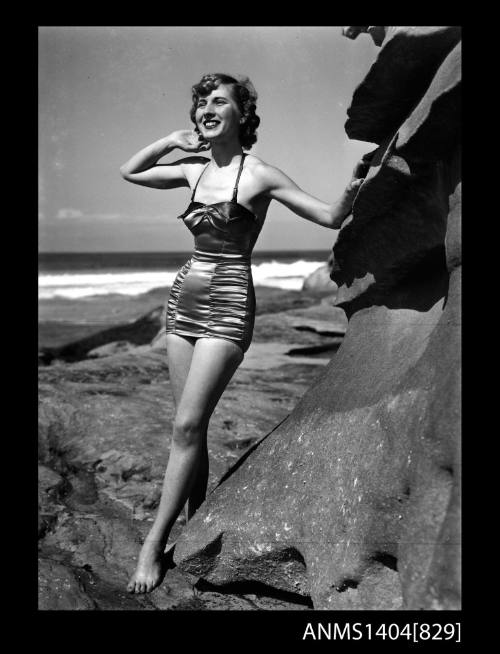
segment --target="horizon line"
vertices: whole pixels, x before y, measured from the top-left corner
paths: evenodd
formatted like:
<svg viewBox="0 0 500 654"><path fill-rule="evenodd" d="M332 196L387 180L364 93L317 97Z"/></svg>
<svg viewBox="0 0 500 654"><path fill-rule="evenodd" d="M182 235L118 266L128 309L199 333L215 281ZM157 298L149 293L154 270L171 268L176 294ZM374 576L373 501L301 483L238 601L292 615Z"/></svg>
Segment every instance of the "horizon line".
<svg viewBox="0 0 500 654"><path fill-rule="evenodd" d="M38 254L165 254L188 253L192 250L102 250L96 250L78 251L70 250L66 251L62 250L56 250L52 251L38 251ZM292 252L309 252L314 251L321 252L330 251L331 248L274 248L272 249L266 249L258 250L254 249L253 254L269 252L283 251Z"/></svg>

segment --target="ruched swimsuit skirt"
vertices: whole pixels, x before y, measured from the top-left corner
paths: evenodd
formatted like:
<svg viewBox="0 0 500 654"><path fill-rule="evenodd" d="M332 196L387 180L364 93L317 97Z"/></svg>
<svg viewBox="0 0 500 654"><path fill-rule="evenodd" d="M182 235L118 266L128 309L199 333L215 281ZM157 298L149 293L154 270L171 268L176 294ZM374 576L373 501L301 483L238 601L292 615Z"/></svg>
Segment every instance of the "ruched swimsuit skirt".
<svg viewBox="0 0 500 654"><path fill-rule="evenodd" d="M192 201L185 213L179 216L194 235L195 241L194 253L177 274L168 299L166 317L166 332L193 337L216 337L232 340L246 352L251 343L255 317L255 297L251 266L251 254L261 228L255 215L245 207L237 203L237 186L243 162L243 157L231 202L221 202L208 205Z"/></svg>

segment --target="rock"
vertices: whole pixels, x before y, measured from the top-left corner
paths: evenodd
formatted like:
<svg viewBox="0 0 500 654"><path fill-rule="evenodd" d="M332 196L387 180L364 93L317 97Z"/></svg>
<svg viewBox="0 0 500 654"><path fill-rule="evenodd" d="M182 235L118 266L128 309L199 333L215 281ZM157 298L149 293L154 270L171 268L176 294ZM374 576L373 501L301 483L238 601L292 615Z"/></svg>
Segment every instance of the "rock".
<svg viewBox="0 0 500 654"><path fill-rule="evenodd" d="M418 164L418 170L412 165L412 172L404 159L390 146L383 156L383 165L376 159L354 203L354 219L343 225L334 248L335 266L332 275L338 285L337 304L346 310L349 305L351 311L382 302L388 298L392 305L407 301L398 299L398 288L402 288L401 281L409 276L428 277L431 287L422 294L415 296L412 301L416 309L419 305L424 310L430 308L443 294L446 281L446 267L444 241L446 232L447 208L448 195L443 190L443 180L439 169L434 162ZM434 272L442 278L442 284L435 286L428 276L433 277ZM406 295L410 292L411 282L404 285ZM404 215L405 231L399 229Z"/></svg>
<svg viewBox="0 0 500 654"><path fill-rule="evenodd" d="M39 610L92 610L96 608L94 602L85 594L73 572L68 568L58 563L45 559L40 559L38 569L39 591L39 601L38 606Z"/></svg>
<svg viewBox="0 0 500 654"><path fill-rule="evenodd" d="M418 104L398 130L395 146L397 153L407 161L418 162L422 161L433 162L438 162L446 159L450 152L454 151L460 139L461 121L461 41L455 45L436 72L426 92Z"/></svg>
<svg viewBox="0 0 500 654"><path fill-rule="evenodd" d="M69 362L82 360L91 352L108 344L120 342L126 342L132 345L140 345L149 344L161 328L164 317L164 306L159 306L131 323L121 325L103 330L89 336L59 347L51 348L42 348L39 357L47 365L55 359ZM127 348L115 345L115 352L127 350ZM102 353L102 349L97 351Z"/></svg>
<svg viewBox="0 0 500 654"><path fill-rule="evenodd" d="M257 580L282 591L311 597L315 610L460 609L460 293L460 155L458 121L459 28L389 28L379 57L355 93L346 127L350 137L381 144L371 158L369 171L354 204L352 215L343 225L334 248L333 278L339 286L337 303L345 310L349 321L342 345L289 415L237 461L182 532L173 557L180 569L216 586Z"/></svg>
<svg viewBox="0 0 500 654"><path fill-rule="evenodd" d="M326 263L318 268L305 279L302 288L302 292L321 297L328 296L331 300L331 304L334 304L337 292L337 286L331 276L334 263L333 253L331 253ZM367 165L366 170L369 170L369 165Z"/></svg>
<svg viewBox="0 0 500 654"><path fill-rule="evenodd" d="M447 223L447 230L445 242L447 268L450 273L461 266L461 183L458 183L454 192L450 197L450 210Z"/></svg>
<svg viewBox="0 0 500 654"><path fill-rule="evenodd" d="M262 315L256 317L253 341L250 349L258 344L274 342L281 343L284 352L286 346L295 347L299 345L321 345L331 343L331 337L341 336L345 333L347 322L345 313L341 308L333 306L331 296L327 296L318 304L312 306L291 311L278 312Z"/></svg>
<svg viewBox="0 0 500 654"><path fill-rule="evenodd" d="M116 354L122 353L126 353L134 350L135 346L127 341L114 341L98 347L91 350L87 352L87 358L95 358L104 357Z"/></svg>
<svg viewBox="0 0 500 654"><path fill-rule="evenodd" d="M64 481L60 474L42 465L38 465L38 487L40 492L47 494L51 492L55 492L63 485Z"/></svg>
<svg viewBox="0 0 500 654"><path fill-rule="evenodd" d="M339 286L337 304L352 311L389 298L390 303L399 303L401 292L395 289L405 287L404 294L412 293L411 276L428 279L428 288L422 293L414 292L412 299L406 298L415 308L427 309L444 294L448 283L445 244L449 200L459 181L458 151L460 111L460 46L452 38L454 48L444 55L440 66L434 61L434 77L420 100L399 127L395 136L390 133L378 150L372 153L370 169L354 203L354 220L344 223L334 247L334 268L332 276ZM424 48L428 38L436 39L440 33L444 42L435 51L440 51L456 32L451 28L432 28L419 46L418 32L408 32L399 27L401 34L412 34L412 49ZM405 224L404 234L398 227L404 218ZM379 58L373 67L385 64ZM442 280L436 284L433 278Z"/></svg>
<svg viewBox="0 0 500 654"><path fill-rule="evenodd" d="M310 349L297 344L268 341L267 343L253 343L247 352L243 361L240 366L244 369L259 370L269 370L276 367L290 363L290 356L294 356L295 363L302 365L314 365L323 364L328 362L328 358L314 358L306 355L310 354ZM326 346L318 346L322 352L330 348ZM334 345L335 349L338 347L339 343L335 341Z"/></svg>
<svg viewBox="0 0 500 654"><path fill-rule="evenodd" d="M441 27L416 26L410 27L399 26L386 28L386 35L379 55L366 76L354 93L351 105L347 111L348 119L345 126L348 138L380 144L388 137L392 137L426 92L436 72L448 54L461 39L461 26Z"/></svg>
<svg viewBox="0 0 500 654"><path fill-rule="evenodd" d="M62 507L59 499L68 489L68 485L65 479L55 471L43 465L38 465L38 537L41 538L51 529L55 526Z"/></svg>
<svg viewBox="0 0 500 654"><path fill-rule="evenodd" d="M331 266L327 263L320 267L312 273L305 279L302 287L302 291L316 295L324 295L335 296L337 291L337 286L330 276Z"/></svg>
<svg viewBox="0 0 500 654"><path fill-rule="evenodd" d="M151 470L151 464L142 457L113 449L101 454L96 470L105 478L119 481L127 481L135 475L145 476L147 477Z"/></svg>

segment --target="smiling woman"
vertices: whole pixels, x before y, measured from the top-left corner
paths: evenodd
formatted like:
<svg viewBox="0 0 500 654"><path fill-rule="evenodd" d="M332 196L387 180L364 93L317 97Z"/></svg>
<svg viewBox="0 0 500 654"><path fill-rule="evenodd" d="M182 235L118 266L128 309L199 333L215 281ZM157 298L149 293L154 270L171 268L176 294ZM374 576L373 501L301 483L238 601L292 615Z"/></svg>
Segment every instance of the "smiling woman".
<svg viewBox="0 0 500 654"><path fill-rule="evenodd" d="M243 359L252 339L255 313L255 298L251 267L251 254L265 220L270 203L274 198L301 217L330 229L338 229L349 213L361 181L355 174L339 199L330 205L305 192L279 169L246 152L256 141L256 129L260 121L256 113L257 93L247 78L239 79L223 74L205 75L193 89L193 103L190 114L195 126L195 130L178 130L141 150L122 166L121 173L130 182L160 189L187 187L192 189L191 202L180 218L195 237L195 252L179 271L172 286L167 307L167 351L170 376L176 408L170 454L160 503L155 521L143 545L136 570L128 586L130 592L138 593L149 592L161 582L166 568L165 548L171 528L187 500L188 520L205 499L208 473L207 430L210 418L224 390ZM175 148L196 154L211 149L212 158L190 156L168 164L158 164L159 159Z"/></svg>

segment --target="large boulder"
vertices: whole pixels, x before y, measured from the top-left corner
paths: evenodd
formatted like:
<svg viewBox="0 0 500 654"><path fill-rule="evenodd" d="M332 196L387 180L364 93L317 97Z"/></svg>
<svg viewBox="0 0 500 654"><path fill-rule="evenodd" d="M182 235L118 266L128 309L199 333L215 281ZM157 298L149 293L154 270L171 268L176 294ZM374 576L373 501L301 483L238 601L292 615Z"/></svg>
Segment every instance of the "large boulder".
<svg viewBox="0 0 500 654"><path fill-rule="evenodd" d="M339 287L337 301L349 318L346 335L338 351L288 417L240 459L181 533L174 559L182 570L216 585L254 580L284 591L311 596L315 609L460 609L460 271L459 28L386 28L383 49L367 76L355 92L346 129L351 137L380 144L372 156L370 170L335 245L332 278Z"/></svg>

